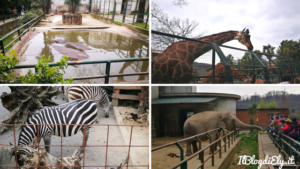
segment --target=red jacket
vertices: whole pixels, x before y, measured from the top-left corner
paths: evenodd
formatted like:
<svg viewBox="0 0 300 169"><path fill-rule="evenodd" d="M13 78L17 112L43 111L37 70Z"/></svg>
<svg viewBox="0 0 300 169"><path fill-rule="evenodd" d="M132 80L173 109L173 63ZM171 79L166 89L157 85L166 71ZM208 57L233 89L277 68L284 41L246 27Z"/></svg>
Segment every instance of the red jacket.
<svg viewBox="0 0 300 169"><path fill-rule="evenodd" d="M286 132L286 131L290 126L292 124L285 124L285 126L283 127L281 127L284 132Z"/></svg>

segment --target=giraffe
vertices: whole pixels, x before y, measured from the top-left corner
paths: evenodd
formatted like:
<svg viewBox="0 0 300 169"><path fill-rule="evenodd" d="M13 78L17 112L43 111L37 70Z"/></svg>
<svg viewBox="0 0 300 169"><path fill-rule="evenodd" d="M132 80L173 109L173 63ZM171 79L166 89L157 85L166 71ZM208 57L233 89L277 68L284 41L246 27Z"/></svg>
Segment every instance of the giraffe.
<svg viewBox="0 0 300 169"><path fill-rule="evenodd" d="M224 76L224 77L215 77L214 79L214 83L225 83L225 72L225 67L223 63L218 63L215 67L215 76ZM251 78L248 76L233 76L236 75L246 75L241 72L234 69L235 68L230 67L231 69L231 75L235 78L239 79L245 82L245 83L249 83L251 82ZM202 83L204 84L208 84L211 83L211 77L206 77L208 78L204 78ZM205 75L208 76L212 76L212 70L211 70Z"/></svg>
<svg viewBox="0 0 300 169"><path fill-rule="evenodd" d="M153 58L153 66L152 83L190 83L193 71L193 64L194 60L198 58L198 57L212 49L212 46L209 44L192 41L183 41L172 44L162 53ZM249 30L244 28L242 31L229 31L211 35L203 37L197 40L213 42L220 45L224 43L235 39L248 48L248 50L253 50L252 44L250 40ZM175 79L169 80L164 78L181 78L185 76L185 79Z"/></svg>

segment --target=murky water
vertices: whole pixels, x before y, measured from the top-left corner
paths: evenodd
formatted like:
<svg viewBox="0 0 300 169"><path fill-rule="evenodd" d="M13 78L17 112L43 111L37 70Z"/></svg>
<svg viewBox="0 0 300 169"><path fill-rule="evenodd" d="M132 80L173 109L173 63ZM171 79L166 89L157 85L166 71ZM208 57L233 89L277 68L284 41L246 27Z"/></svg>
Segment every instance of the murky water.
<svg viewBox="0 0 300 169"><path fill-rule="evenodd" d="M53 32L48 32L40 33L29 41L25 47L24 45L25 50L20 53L20 64L35 64L40 60L42 55L50 59L50 62L58 62L64 55L69 56L69 61L74 61L109 60L127 58L138 58L141 52L141 57L149 57L149 43L136 39L113 33L93 31L61 31ZM73 77L103 75L105 74L106 64L90 64L88 65L79 65L69 66L64 76L66 78ZM148 70L149 62L147 61L138 61L136 62L126 62L112 63L111 66L110 74L117 74L139 72L144 72ZM110 78L110 83L115 83L125 81L130 82L128 81L148 80L148 76L143 75L139 76L127 76ZM73 83L104 83L104 78L91 80L73 81ZM24 69L19 73L23 75L27 73L29 69Z"/></svg>

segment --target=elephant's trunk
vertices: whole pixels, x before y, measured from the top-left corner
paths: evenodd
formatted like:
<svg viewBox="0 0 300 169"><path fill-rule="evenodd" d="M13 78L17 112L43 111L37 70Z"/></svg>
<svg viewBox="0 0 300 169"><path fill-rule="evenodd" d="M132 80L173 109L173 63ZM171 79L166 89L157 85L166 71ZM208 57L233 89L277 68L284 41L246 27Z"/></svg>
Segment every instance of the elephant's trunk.
<svg viewBox="0 0 300 169"><path fill-rule="evenodd" d="M246 124L242 122L238 119L236 119L235 122L235 126L236 128L251 129L255 129L263 131L263 127L262 129L261 127L256 125L252 125Z"/></svg>

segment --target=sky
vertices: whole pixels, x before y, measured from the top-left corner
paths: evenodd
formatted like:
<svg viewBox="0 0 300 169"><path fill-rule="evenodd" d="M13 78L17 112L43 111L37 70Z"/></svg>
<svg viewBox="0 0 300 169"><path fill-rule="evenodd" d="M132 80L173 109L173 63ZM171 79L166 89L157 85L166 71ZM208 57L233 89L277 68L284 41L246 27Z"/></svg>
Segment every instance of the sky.
<svg viewBox="0 0 300 169"><path fill-rule="evenodd" d="M209 31L204 35L208 35L231 30L240 31L244 28L250 29L251 41L254 47L254 50L262 50L263 46L269 44L277 48L282 40L291 40L298 41L300 38L300 0L250 0L246 1L242 0L188 0L189 4L180 8L172 4L172 0L151 0L160 6L169 17L178 17L183 19L187 18L199 22L201 26L197 32L201 32L204 30ZM223 44L226 45L246 49L246 47L235 40Z"/></svg>
<svg viewBox="0 0 300 169"><path fill-rule="evenodd" d="M252 86L247 85L237 86L236 85L232 86L228 86L224 85L220 86L221 85L214 85L206 86L200 85L202 86L197 86L197 92L204 92L221 93L236 94L242 96L242 97L248 95L248 96L253 95L256 93L259 95L263 95L269 92L270 91L285 91L291 94L300 94L300 87L298 86L290 85L286 86L272 85L250 85Z"/></svg>

